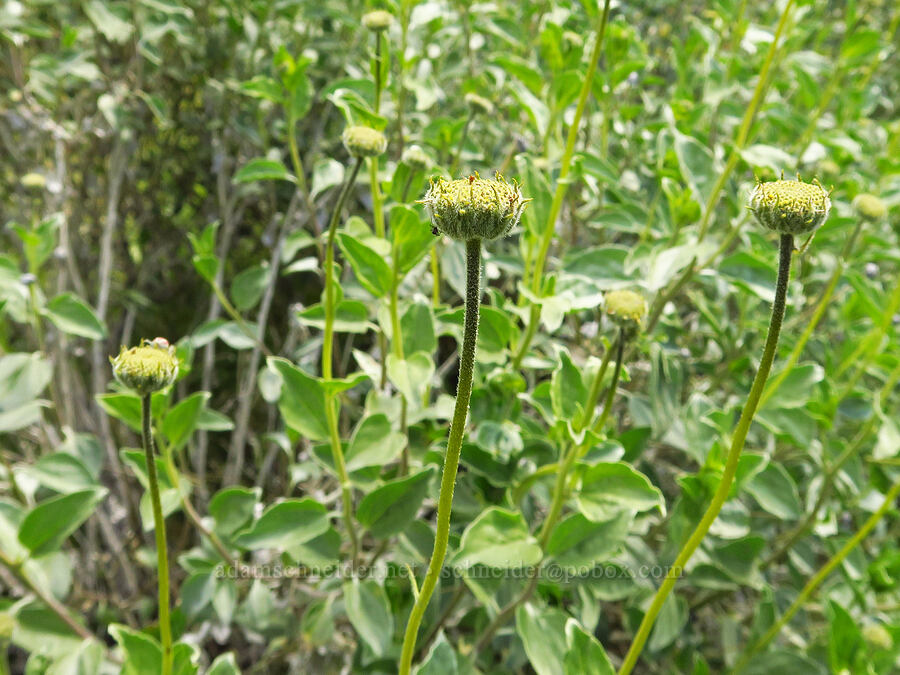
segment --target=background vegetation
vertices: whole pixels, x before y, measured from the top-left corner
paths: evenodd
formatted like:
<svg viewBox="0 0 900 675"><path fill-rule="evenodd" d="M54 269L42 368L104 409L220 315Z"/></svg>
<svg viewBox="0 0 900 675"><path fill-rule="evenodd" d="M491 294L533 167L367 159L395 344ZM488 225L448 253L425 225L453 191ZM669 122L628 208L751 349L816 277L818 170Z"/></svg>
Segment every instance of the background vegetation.
<svg viewBox="0 0 900 675"><path fill-rule="evenodd" d="M159 673L155 560L137 397L113 383L108 356L144 338L168 337L182 361L178 383L152 400L173 581L176 673L394 672L413 595L409 573L421 578L430 553L439 472L455 386L464 290L464 246L433 237L421 200L429 176L504 173L532 199L514 236L485 246L485 284L474 391L455 498L449 565L418 634L419 673L606 673L621 662L652 594L717 487L726 446L761 351L777 266L775 238L747 219L746 198L755 180L799 173L832 188L832 214L794 269L774 380L749 435L733 495L658 618L637 672L722 673L782 615L814 573L860 529L898 480L898 363L900 151L898 8L882 1L748 3L742 0L613 3L570 164L565 147L598 32L601 7L571 0L476 4L448 1L381 3L396 19L383 35L362 27L362 4L332 1L9 0L0 7L0 541L0 673ZM900 669L900 518L889 502L886 514L809 596L769 647L755 653L746 672L891 673ZM389 151L359 174L338 231L341 296L335 350L341 417L359 544L356 569L322 411L322 237L350 161L339 137L348 122L384 128ZM554 536L541 537L561 454L583 417L590 379L617 332L601 312L603 293L618 288L640 290L651 304L644 332L631 343L610 414L591 437ZM861 192L879 196L888 212L865 219L852 204ZM538 251L549 221L555 229L544 270ZM413 144L425 151L430 167L401 159ZM565 187L554 224L551 208L562 170ZM544 569L532 590L518 567ZM464 97L484 96L491 110Z"/></svg>

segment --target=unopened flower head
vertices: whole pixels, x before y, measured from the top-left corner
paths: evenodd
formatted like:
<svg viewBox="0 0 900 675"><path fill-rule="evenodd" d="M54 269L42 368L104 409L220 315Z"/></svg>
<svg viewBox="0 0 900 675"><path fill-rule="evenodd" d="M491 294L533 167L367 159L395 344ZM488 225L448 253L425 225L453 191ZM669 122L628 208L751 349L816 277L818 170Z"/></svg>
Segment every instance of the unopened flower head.
<svg viewBox="0 0 900 675"><path fill-rule="evenodd" d="M837 176L841 171L840 167L837 163L830 159L825 159L817 166L820 172L826 175L833 176Z"/></svg>
<svg viewBox="0 0 900 675"><path fill-rule="evenodd" d="M427 169L432 165L432 161L428 154L420 147L416 145L412 145L404 150L402 157L402 161L403 161L412 167L418 169Z"/></svg>
<svg viewBox="0 0 900 675"><path fill-rule="evenodd" d="M465 101L474 112L489 115L493 114L494 110L494 106L492 102L486 98L472 92L465 94Z"/></svg>
<svg viewBox="0 0 900 675"><path fill-rule="evenodd" d="M144 340L141 345L128 349L122 347L120 353L114 358L110 358L115 377L121 384L142 396L161 390L173 383L178 374L179 362L173 346L166 340L158 337L151 341Z"/></svg>
<svg viewBox="0 0 900 675"><path fill-rule="evenodd" d="M21 177L20 181L23 186L29 188L44 188L47 183L46 177L42 174L34 172L30 172Z"/></svg>
<svg viewBox="0 0 900 675"><path fill-rule="evenodd" d="M827 217L831 207L829 193L815 180L811 183L806 183L800 180L780 180L758 183L749 198L749 207L759 222L768 229L784 234L799 235L811 233L823 224Z"/></svg>
<svg viewBox="0 0 900 675"><path fill-rule="evenodd" d="M524 199L517 183L508 183L498 172L494 180L481 179L476 173L466 178L450 181L441 178L432 181L430 189L421 203L429 209L435 230L459 241L468 241L474 239L495 239L506 235L519 221L528 199Z"/></svg>
<svg viewBox="0 0 900 675"><path fill-rule="evenodd" d="M362 23L365 28L374 32L380 32L388 29L393 24L393 16L390 12L383 10L374 10L363 15L362 19Z"/></svg>
<svg viewBox="0 0 900 675"><path fill-rule="evenodd" d="M383 133L370 127L362 126L347 126L342 135L342 140L348 152L355 157L374 157L383 154L387 147L387 140Z"/></svg>
<svg viewBox="0 0 900 675"><path fill-rule="evenodd" d="M876 196L871 194L863 193L856 196L853 202L853 206L862 218L871 222L876 222L884 218L887 213L887 208L884 202Z"/></svg>
<svg viewBox="0 0 900 675"><path fill-rule="evenodd" d="M641 294L628 290L614 290L606 293L604 300L605 311L612 320L625 329L634 330L638 329L648 311L646 299Z"/></svg>

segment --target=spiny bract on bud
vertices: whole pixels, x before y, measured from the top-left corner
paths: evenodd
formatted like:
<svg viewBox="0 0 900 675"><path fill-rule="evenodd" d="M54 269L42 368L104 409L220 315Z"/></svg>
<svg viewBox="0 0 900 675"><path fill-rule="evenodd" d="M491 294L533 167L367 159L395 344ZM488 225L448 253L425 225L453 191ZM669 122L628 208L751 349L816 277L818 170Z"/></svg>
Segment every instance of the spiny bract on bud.
<svg viewBox="0 0 900 675"><path fill-rule="evenodd" d="M881 220L887 213L887 208L884 202L876 196L871 194L863 193L857 195L853 201L853 206L862 218L869 221L874 222Z"/></svg>
<svg viewBox="0 0 900 675"><path fill-rule="evenodd" d="M141 345L127 349L123 346L119 354L114 358L110 358L115 377L121 384L142 396L161 390L173 383L178 374L179 364L174 347L163 338L156 338L151 341L143 340Z"/></svg>
<svg viewBox="0 0 900 675"><path fill-rule="evenodd" d="M484 97L470 92L465 95L465 101L473 111L487 115L493 114L494 106L492 102Z"/></svg>
<svg viewBox="0 0 900 675"><path fill-rule="evenodd" d="M348 152L355 157L374 157L383 154L387 147L387 138L379 131L370 127L362 126L347 126L342 135L342 140Z"/></svg>
<svg viewBox="0 0 900 675"><path fill-rule="evenodd" d="M825 222L831 207L829 193L815 179L813 183L806 183L800 180L781 180L758 183L750 195L749 206L760 223L768 229L784 234L797 235L811 233Z"/></svg>
<svg viewBox="0 0 900 675"><path fill-rule="evenodd" d="M428 154L420 147L416 145L412 145L404 150L402 157L402 161L415 168L426 169L432 165L432 161Z"/></svg>
<svg viewBox="0 0 900 675"><path fill-rule="evenodd" d="M637 329L648 311L646 299L638 293L628 290L614 290L607 293L604 298L605 311L615 322L624 328Z"/></svg>
<svg viewBox="0 0 900 675"><path fill-rule="evenodd" d="M468 241L474 239L495 239L506 235L518 222L529 199L524 199L517 183L509 184L498 172L494 180L481 179L477 173L466 178L450 181L440 178L436 181L432 180L430 189L421 202L430 210L434 227L440 232L458 241Z"/></svg>
<svg viewBox="0 0 900 675"><path fill-rule="evenodd" d="M393 22L393 16L390 12L383 10L374 10L363 15L362 20L363 26L370 31L377 32L383 31L390 27Z"/></svg>

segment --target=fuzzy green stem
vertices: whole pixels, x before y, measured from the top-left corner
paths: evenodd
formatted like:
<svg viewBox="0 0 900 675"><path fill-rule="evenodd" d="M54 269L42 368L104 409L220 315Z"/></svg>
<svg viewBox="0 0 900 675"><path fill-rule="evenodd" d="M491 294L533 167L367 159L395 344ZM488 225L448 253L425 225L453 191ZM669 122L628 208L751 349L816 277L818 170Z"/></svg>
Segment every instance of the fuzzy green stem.
<svg viewBox="0 0 900 675"><path fill-rule="evenodd" d="M878 510L871 514L859 531L847 541L845 545L825 563L821 569L810 579L787 610L765 634L749 647L745 651L734 667L733 674L736 675L741 672L755 654L770 643L817 589L828 576L869 533L893 505L895 500L900 496L900 480L892 486Z"/></svg>
<svg viewBox="0 0 900 675"><path fill-rule="evenodd" d="M433 243L431 247L430 259L432 278L433 278L432 293L432 299L433 307L436 308L440 305L440 278L439 255L437 243Z"/></svg>
<svg viewBox="0 0 900 675"><path fill-rule="evenodd" d="M171 675L173 668L173 650L172 635L169 611L169 574L165 522L162 510L151 427L151 395L147 394L142 397L142 437L145 454L147 475L154 522L154 529L157 552L159 622L160 639L162 648L162 675Z"/></svg>
<svg viewBox="0 0 900 675"><path fill-rule="evenodd" d="M353 516L351 486L344 458L338 425L338 412L339 401L333 393L328 393L326 397L325 405L330 444L336 471L340 482L342 502L342 512L351 547L351 559L355 570L358 560L358 539Z"/></svg>
<svg viewBox="0 0 900 675"><path fill-rule="evenodd" d="M758 406L775 355L786 306L786 299L793 248L793 235L782 234L780 239L779 264L775 296L764 351L746 403L734 433L720 483L710 504L693 533L683 546L653 599L650 607L644 616L634 639L619 671L619 675L628 675L635 666L656 619L664 603L692 555L700 545L728 497L736 472L739 458L743 449L746 437Z"/></svg>
<svg viewBox="0 0 900 675"><path fill-rule="evenodd" d="M399 256L395 246L392 252L392 263L393 271L392 282L389 299L389 310L391 322L391 330L392 352L395 358L399 360L404 359L404 354L401 325L399 315L399 303L398 292L402 277L397 262ZM408 444L404 444L400 467L400 475L406 475L409 464L409 451ZM406 433L407 403L405 397L401 392L401 433Z"/></svg>
<svg viewBox="0 0 900 675"><path fill-rule="evenodd" d="M405 631L400 662L400 675L409 675L418 631L425 611L438 581L448 545L453 494L473 383L481 290L480 286L481 240L473 239L466 242L466 266L467 278L464 323L457 394L444 463L439 497L434 548L427 572L412 610Z"/></svg>
<svg viewBox="0 0 900 675"><path fill-rule="evenodd" d="M296 136L296 129L297 119L290 111L288 114L288 137L289 153L297 182L297 186L302 195L307 211L308 216L314 223L316 213L315 206L310 195L305 176L304 168L300 156Z"/></svg>
<svg viewBox="0 0 900 675"><path fill-rule="evenodd" d="M760 401L760 407L764 406L792 371L794 366L798 361L811 335L825 313L835 289L847 265L847 260L852 252L855 241L861 229L863 221L860 220L847 241L826 286L823 290L812 316L791 352L784 366L777 376L769 382Z"/></svg>
<svg viewBox="0 0 900 675"><path fill-rule="evenodd" d="M713 188L705 206L699 228L698 243L703 241L707 233L713 212L718 202L722 190L740 158L740 153L747 143L751 127L757 112L762 104L768 89L769 81L768 75L774 63L780 39L787 25L787 22L794 0L788 0L783 10L772 41L762 68L751 100L746 109L728 161Z"/></svg>
<svg viewBox="0 0 900 675"><path fill-rule="evenodd" d="M576 425L575 430L579 432L587 427L595 413L596 407L599 400L603 380L609 365L612 353L619 351L618 346L622 341L622 336L620 331L616 344L612 348L606 349L599 367L593 380L582 416Z"/></svg>
<svg viewBox="0 0 900 675"><path fill-rule="evenodd" d="M369 159L369 173L371 192L373 215L375 230L376 235L382 239L385 235L385 226L383 210L383 203L381 191L378 178L378 157L373 157Z"/></svg>
<svg viewBox="0 0 900 675"><path fill-rule="evenodd" d="M363 160L360 156L356 160L341 189L330 220L325 253L324 275L325 279L324 308L325 320L322 353L322 375L324 379L332 379L332 356L335 313L335 294L333 274L334 262L334 242L337 228L344 205L361 167Z"/></svg>
<svg viewBox="0 0 900 675"><path fill-rule="evenodd" d="M361 167L364 158L359 157L355 162L343 185L330 220L325 255L325 306L324 310L325 320L322 350L322 378L331 381L333 371L332 356L335 313L334 264L334 243L337 226L344 205ZM341 487L343 515L347 532L351 543L351 557L355 568L358 554L358 543L352 513L352 498L349 478L345 464L338 425L339 400L330 391L325 400L326 417L332 454Z"/></svg>
<svg viewBox="0 0 900 675"><path fill-rule="evenodd" d="M624 329L620 329L616 345L616 359L611 383L608 389L602 412L593 427L593 432L598 433L602 431L610 413L622 367L624 354L625 338Z"/></svg>
<svg viewBox="0 0 900 675"><path fill-rule="evenodd" d="M605 0L603 10L599 17L596 40L592 51L572 122L569 128L565 147L561 160L559 174L547 221L542 234L536 259L530 271L531 279L524 278L523 282L526 286L530 285L532 293L536 295L540 293L543 281L543 270L555 230L555 226L569 185L568 177L581 120L587 104L602 49L610 8L610 0ZM521 342L512 362L512 370L518 370L535 334L541 310L540 304L531 304L527 326Z"/></svg>
<svg viewBox="0 0 900 675"><path fill-rule="evenodd" d="M375 234L382 239L385 235L385 226L383 208L383 201L378 177L379 161L378 157L370 157L368 163ZM379 114L383 87L382 76L382 47L383 35L380 31L375 34L376 47L375 58L373 64L373 76L375 87L374 111L377 116Z"/></svg>

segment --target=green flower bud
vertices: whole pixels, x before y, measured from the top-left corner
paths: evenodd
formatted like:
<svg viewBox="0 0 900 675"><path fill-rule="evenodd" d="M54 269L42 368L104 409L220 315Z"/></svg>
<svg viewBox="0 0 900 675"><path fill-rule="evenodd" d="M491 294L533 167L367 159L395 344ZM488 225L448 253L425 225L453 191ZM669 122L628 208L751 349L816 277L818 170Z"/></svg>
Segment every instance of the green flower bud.
<svg viewBox="0 0 900 675"><path fill-rule="evenodd" d="M613 321L623 328L629 330L637 330L640 326L649 309L646 300L641 294L628 290L614 290L607 293L604 298L605 313L611 317Z"/></svg>
<svg viewBox="0 0 900 675"><path fill-rule="evenodd" d="M440 232L459 241L478 239L489 240L504 236L517 224L529 199L524 199L517 183L510 184L497 172L495 180L481 179L477 173L466 178L450 181L440 178L436 181L432 180L430 190L421 202L430 210L435 233Z"/></svg>
<svg viewBox="0 0 900 675"><path fill-rule="evenodd" d="M417 145L413 145L405 149L402 156L402 160L413 168L425 170L432 166L432 161L428 154Z"/></svg>
<svg viewBox="0 0 900 675"><path fill-rule="evenodd" d="M20 181L23 186L29 188L44 188L46 185L46 177L40 173L30 172L21 177Z"/></svg>
<svg viewBox="0 0 900 675"><path fill-rule="evenodd" d="M118 356L110 359L116 379L123 385L138 394L144 396L163 389L173 383L178 373L179 361L175 354L175 347L169 344L167 340L158 337L151 341L143 340L141 345L127 349L123 346Z"/></svg>
<svg viewBox="0 0 900 675"><path fill-rule="evenodd" d="M822 160L819 165L819 169L823 174L833 176L837 176L840 172L840 167L837 163L830 159Z"/></svg>
<svg viewBox="0 0 900 675"><path fill-rule="evenodd" d="M581 35L573 31L568 30L563 32L562 37L563 42L570 48L579 48L583 46L584 41Z"/></svg>
<svg viewBox="0 0 900 675"><path fill-rule="evenodd" d="M876 196L871 194L863 193L856 196L853 201L853 205L860 216L865 220L872 222L876 222L884 218L887 213L887 208L884 202Z"/></svg>
<svg viewBox="0 0 900 675"><path fill-rule="evenodd" d="M379 32L387 30L393 24L393 16L390 12L383 10L376 10L364 14L362 18L362 23L365 28L374 32Z"/></svg>
<svg viewBox="0 0 900 675"><path fill-rule="evenodd" d="M494 110L494 106L491 101L477 94L469 92L464 96L465 100L467 104L474 112L489 115L493 114Z"/></svg>
<svg viewBox="0 0 900 675"><path fill-rule="evenodd" d="M781 180L758 183L749 198L749 207L761 224L771 230L784 234L796 235L812 233L825 222L831 207L829 193L816 181L810 184L797 180Z"/></svg>
<svg viewBox="0 0 900 675"><path fill-rule="evenodd" d="M864 640L872 646L879 649L888 650L893 647L893 639L889 631L881 623L869 623L864 626L861 632Z"/></svg>
<svg viewBox="0 0 900 675"><path fill-rule="evenodd" d="M374 157L383 154L387 147L387 139L380 131L366 126L347 126L342 135L342 140L348 152L355 157Z"/></svg>

